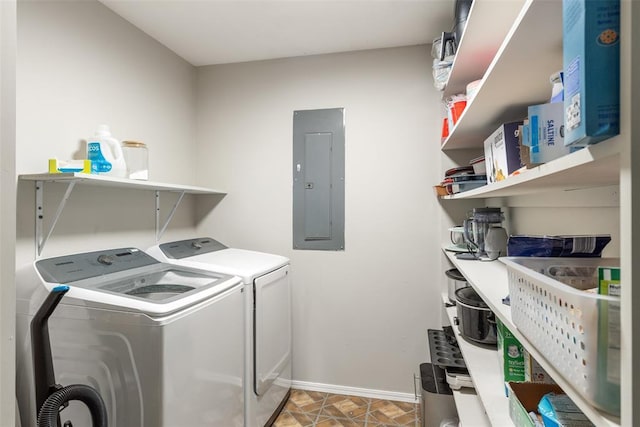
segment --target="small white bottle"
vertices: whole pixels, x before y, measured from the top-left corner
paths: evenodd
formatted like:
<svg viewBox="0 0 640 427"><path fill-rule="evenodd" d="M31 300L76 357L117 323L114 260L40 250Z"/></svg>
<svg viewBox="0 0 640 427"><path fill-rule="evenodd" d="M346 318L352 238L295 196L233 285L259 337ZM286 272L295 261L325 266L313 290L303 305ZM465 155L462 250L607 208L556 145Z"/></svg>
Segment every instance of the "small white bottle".
<svg viewBox="0 0 640 427"><path fill-rule="evenodd" d="M126 177L127 173L126 165L120 143L111 134L107 125L100 125L94 136L87 141L87 159L91 160L91 173L102 174L118 177Z"/></svg>

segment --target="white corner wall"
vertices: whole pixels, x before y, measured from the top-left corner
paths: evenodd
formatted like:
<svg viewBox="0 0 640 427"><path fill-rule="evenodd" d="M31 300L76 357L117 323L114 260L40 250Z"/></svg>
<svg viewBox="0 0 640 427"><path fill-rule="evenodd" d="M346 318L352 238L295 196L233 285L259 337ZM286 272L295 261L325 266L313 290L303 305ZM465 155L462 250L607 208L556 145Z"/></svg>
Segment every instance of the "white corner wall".
<svg viewBox="0 0 640 427"><path fill-rule="evenodd" d="M291 258L293 283L293 380L309 383L414 394L413 375L421 362L428 361L427 328L440 328L441 300L440 208L431 186L441 180L439 137L440 97L432 85L430 59L428 46L409 47L198 68L197 141L198 185L223 187L229 194L200 222L199 231L232 246L282 254ZM346 249L342 252L292 250L292 119L294 110L327 108L344 107L346 120Z"/></svg>
<svg viewBox="0 0 640 427"><path fill-rule="evenodd" d="M150 180L183 184L195 184L195 68L97 1L18 1L17 122L17 174L47 172L47 158L57 157L62 160L86 157L86 138L91 137L100 123L108 124L115 138L143 141L149 146ZM154 192L114 190L102 187L78 186L73 192L66 208L43 253L44 257L73 252L125 246L147 247L155 243L154 224ZM18 188L18 266L33 260L34 183L21 181ZM170 238L185 238L193 226L193 210L190 201L182 204L166 235ZM65 187L61 185L46 184L45 222L52 218ZM172 203L175 196L162 194L161 200Z"/></svg>
<svg viewBox="0 0 640 427"><path fill-rule="evenodd" d="M15 124L16 110L15 105L16 89L15 85L16 41L16 0L5 0L0 3L0 251L1 255L0 264L0 367L0 425L14 426L15 404L15 250L16 217L15 136L16 128Z"/></svg>

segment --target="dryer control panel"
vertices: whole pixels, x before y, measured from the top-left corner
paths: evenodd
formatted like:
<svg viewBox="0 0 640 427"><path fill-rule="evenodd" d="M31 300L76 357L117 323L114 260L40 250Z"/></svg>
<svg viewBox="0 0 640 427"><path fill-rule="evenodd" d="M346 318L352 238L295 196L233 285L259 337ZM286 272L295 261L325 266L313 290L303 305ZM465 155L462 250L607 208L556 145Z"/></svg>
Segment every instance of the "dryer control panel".
<svg viewBox="0 0 640 427"><path fill-rule="evenodd" d="M171 259L180 259L197 255L213 252L224 249L227 249L227 246L211 238L203 237L205 238L198 238L172 242L159 245L160 248L165 255L166 256Z"/></svg>

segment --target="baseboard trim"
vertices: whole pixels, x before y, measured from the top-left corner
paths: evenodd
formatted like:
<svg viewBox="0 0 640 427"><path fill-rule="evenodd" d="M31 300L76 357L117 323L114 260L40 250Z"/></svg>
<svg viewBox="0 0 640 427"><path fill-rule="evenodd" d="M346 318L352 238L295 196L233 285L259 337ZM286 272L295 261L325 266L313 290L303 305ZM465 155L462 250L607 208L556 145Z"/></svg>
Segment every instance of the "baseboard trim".
<svg viewBox="0 0 640 427"><path fill-rule="evenodd" d="M299 381L294 380L292 383L292 388L309 391L313 391L337 394L350 395L362 397L415 403L417 400L413 394L370 389L352 387L328 384Z"/></svg>

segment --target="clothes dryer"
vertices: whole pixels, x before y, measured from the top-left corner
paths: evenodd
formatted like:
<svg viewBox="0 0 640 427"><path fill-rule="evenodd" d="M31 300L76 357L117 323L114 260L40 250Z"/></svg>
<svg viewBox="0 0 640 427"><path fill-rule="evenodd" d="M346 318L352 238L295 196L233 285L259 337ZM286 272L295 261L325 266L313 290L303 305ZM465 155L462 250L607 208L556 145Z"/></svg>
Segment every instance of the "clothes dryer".
<svg viewBox="0 0 640 427"><path fill-rule="evenodd" d="M290 267L288 258L277 255L227 247L214 239L205 237L160 244L148 249L149 254L164 262L187 267L206 269L210 271L238 276L242 278L245 288L245 425L249 427L261 427L272 423L286 402L291 388L291 294Z"/></svg>
<svg viewBox="0 0 640 427"><path fill-rule="evenodd" d="M49 320L52 353L56 378L62 384L87 384L97 389L106 403L110 427L158 427L229 426L240 427L244 426L243 363L244 331L242 283L238 277L203 270L164 264L133 247L70 255L39 260L18 272L17 294L17 392L21 418L24 425L35 425L36 414L29 326L31 319L51 289L60 283L71 287ZM73 403L61 413L62 422L70 418L77 427L91 424L87 409Z"/></svg>

